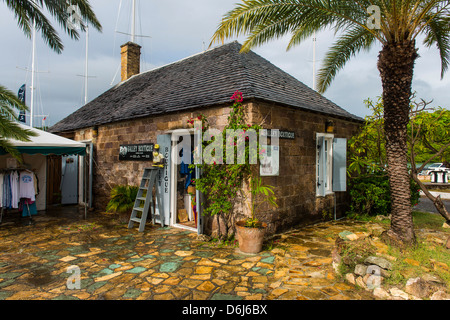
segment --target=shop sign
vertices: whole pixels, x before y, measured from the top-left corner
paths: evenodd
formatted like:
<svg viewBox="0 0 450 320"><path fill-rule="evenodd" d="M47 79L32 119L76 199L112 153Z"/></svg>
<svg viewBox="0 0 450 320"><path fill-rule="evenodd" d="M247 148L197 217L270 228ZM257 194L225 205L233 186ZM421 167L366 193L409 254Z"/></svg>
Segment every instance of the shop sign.
<svg viewBox="0 0 450 320"><path fill-rule="evenodd" d="M265 129L261 129L261 132L262 136L273 137L279 136L278 137L278 138L283 139L295 139L295 132L291 131L283 130L277 130Z"/></svg>
<svg viewBox="0 0 450 320"><path fill-rule="evenodd" d="M153 142L148 144L140 144L122 145L120 146L119 155L119 160L124 161L153 161L153 150L154 146Z"/></svg>

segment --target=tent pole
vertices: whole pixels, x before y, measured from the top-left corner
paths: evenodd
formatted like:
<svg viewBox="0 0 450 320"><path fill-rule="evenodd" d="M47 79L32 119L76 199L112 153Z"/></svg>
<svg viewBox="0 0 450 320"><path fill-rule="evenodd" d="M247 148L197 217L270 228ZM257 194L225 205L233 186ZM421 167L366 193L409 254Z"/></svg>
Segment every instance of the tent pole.
<svg viewBox="0 0 450 320"><path fill-rule="evenodd" d="M83 175L84 175L83 182L84 201L85 215L85 221L87 218L87 195L86 186L87 172L86 168L87 164L87 158L86 156L82 157L84 158Z"/></svg>
<svg viewBox="0 0 450 320"><path fill-rule="evenodd" d="M93 196L93 161L94 145L91 141L89 151L90 149L89 156L89 208L92 208L93 204L92 198Z"/></svg>

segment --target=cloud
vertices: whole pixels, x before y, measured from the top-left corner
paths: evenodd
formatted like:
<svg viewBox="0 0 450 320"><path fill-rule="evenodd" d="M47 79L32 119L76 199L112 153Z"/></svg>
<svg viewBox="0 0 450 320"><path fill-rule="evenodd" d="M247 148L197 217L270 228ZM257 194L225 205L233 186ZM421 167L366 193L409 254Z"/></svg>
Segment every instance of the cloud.
<svg viewBox="0 0 450 320"><path fill-rule="evenodd" d="M152 37L137 38L137 42L142 45L142 71L170 63L200 52L208 47L212 36L224 14L235 6L236 0L198 0L146 1L138 0L139 19L136 24L138 34ZM51 72L39 74L39 87L44 113L49 114L49 123L53 124L71 113L81 106L84 100L83 79L77 75L84 74L85 39L82 33L80 41L74 41L58 28L58 23L53 23L59 32L65 46L63 53L59 55L50 50L39 35L37 42L37 63L39 70ZM103 27L103 33L91 30L89 44L89 74L96 77L89 79L89 98L93 99L111 87L111 82L118 83L120 76L117 72L120 62L120 46L131 38L118 32L130 33L131 0L96 0L91 3ZM325 94L327 98L354 114L364 116L367 112L363 105L363 99L375 98L381 94L381 83L376 65L377 57L380 46L374 48L369 52L362 52L350 61L338 75ZM15 91L26 81L30 84L30 75L15 67L31 68L31 42L18 27L13 15L4 4L0 4L0 24L3 45L0 83ZM286 53L288 37L284 37L254 49L254 51L307 85L312 87L312 39L308 40ZM448 106L450 81L447 77L440 81L440 61L436 49L426 49L420 48L421 55L416 64L413 89L418 91L418 96L435 100L434 105ZM317 34L316 51L316 69L320 68L321 61L334 38L332 30ZM242 43L246 37L241 36L237 39Z"/></svg>

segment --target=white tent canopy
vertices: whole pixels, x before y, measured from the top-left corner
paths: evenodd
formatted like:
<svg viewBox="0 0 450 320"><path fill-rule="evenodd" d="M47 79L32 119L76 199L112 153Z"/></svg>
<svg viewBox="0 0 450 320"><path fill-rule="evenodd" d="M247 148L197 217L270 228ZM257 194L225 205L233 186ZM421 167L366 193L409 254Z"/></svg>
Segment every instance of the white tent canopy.
<svg viewBox="0 0 450 320"><path fill-rule="evenodd" d="M51 154L55 154L59 155L64 154L75 154L84 155L86 150L86 144L72 140L47 132L21 124L18 125L25 129L31 130L36 133L36 136L30 137L30 141L20 141L13 139L9 139L9 141L19 152L27 154L41 154L46 155ZM6 151L0 148L0 154L6 154Z"/></svg>

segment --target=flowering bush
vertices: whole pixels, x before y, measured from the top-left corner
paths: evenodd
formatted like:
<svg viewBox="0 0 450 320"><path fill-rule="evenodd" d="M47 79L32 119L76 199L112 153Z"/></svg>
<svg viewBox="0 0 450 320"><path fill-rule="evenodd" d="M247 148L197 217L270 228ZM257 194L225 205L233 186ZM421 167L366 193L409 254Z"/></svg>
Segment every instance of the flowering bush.
<svg viewBox="0 0 450 320"><path fill-rule="evenodd" d="M202 177L195 181L196 188L204 194L208 200L208 205L204 207L203 213L207 215L220 217L225 220L229 215L240 191L244 180L248 179L251 173L251 167L250 163L256 163L253 157L258 155L249 151L249 144L245 144L245 163L241 164L232 164L218 163L212 160L209 166L206 158L203 164L197 166L202 170ZM243 94L237 90L231 98L233 104L224 133L227 129L240 130L244 133L252 128L258 134L260 127L259 125L252 125L245 123L245 108L242 104L243 100ZM233 147L234 159L237 159L236 140L237 136L231 141L226 139L226 135L222 135L223 152L228 144ZM202 115L189 120L202 120L202 127L203 133L209 128L206 117ZM203 149L204 149L216 140L210 141L203 141ZM257 144L257 150L262 151ZM245 141L249 140L247 135ZM205 158L210 155L204 155ZM226 234L229 232L227 228Z"/></svg>

